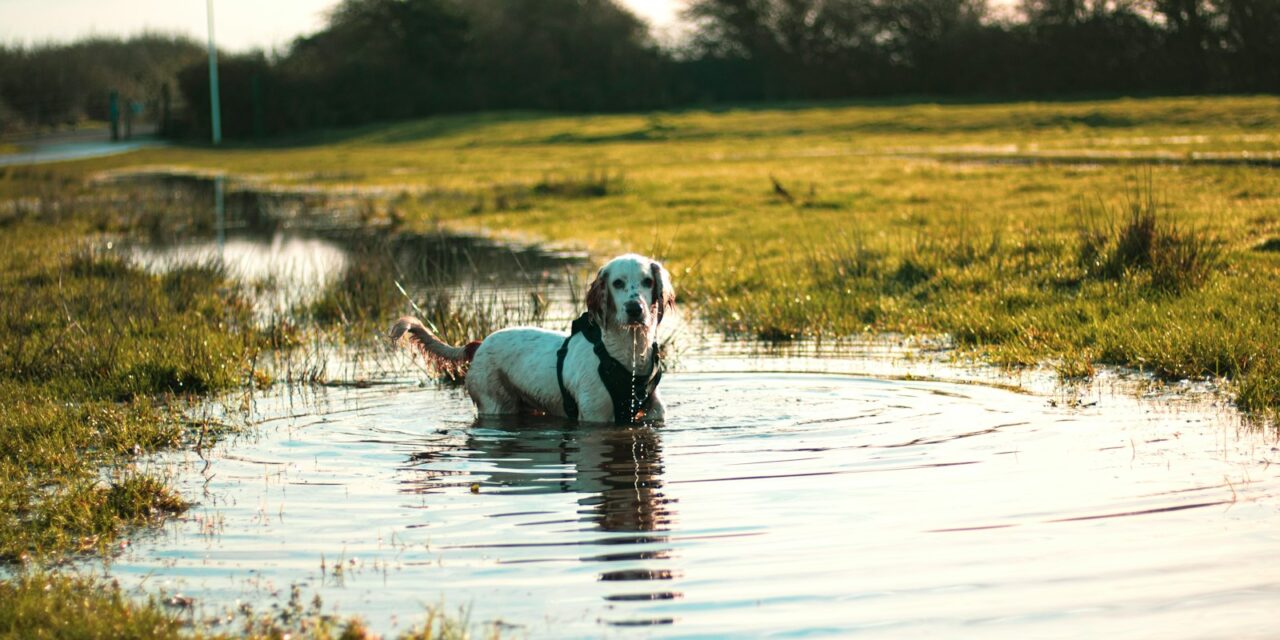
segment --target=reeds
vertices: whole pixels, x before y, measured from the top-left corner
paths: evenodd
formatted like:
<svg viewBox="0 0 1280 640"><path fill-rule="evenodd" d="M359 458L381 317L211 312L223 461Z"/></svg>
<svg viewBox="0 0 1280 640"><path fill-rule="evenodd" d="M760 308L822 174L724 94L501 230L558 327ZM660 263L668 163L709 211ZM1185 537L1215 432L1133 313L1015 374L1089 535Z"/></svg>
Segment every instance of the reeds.
<svg viewBox="0 0 1280 640"><path fill-rule="evenodd" d="M1164 212L1167 206L1158 201L1149 181L1144 188L1135 189L1124 205L1124 213L1118 214L1102 203L1082 206L1078 214L1080 223L1078 260L1087 277L1110 279L1145 277L1152 288L1175 293L1201 287L1212 274L1220 258L1219 244L1204 234L1183 229Z"/></svg>

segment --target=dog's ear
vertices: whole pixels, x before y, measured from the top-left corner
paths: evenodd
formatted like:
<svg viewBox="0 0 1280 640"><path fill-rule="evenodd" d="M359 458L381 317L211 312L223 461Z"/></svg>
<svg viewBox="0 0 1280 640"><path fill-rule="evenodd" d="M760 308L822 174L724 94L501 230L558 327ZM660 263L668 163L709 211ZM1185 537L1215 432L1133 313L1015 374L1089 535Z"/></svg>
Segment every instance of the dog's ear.
<svg viewBox="0 0 1280 640"><path fill-rule="evenodd" d="M601 328L607 325L609 315L605 307L611 303L611 298L608 294L607 285L607 275L605 269L601 269L589 287L585 299L588 313Z"/></svg>
<svg viewBox="0 0 1280 640"><path fill-rule="evenodd" d="M651 275L654 283L652 297L654 303L657 307L657 322L661 323L666 310L675 305L675 294L668 271L659 263L655 261L651 263Z"/></svg>

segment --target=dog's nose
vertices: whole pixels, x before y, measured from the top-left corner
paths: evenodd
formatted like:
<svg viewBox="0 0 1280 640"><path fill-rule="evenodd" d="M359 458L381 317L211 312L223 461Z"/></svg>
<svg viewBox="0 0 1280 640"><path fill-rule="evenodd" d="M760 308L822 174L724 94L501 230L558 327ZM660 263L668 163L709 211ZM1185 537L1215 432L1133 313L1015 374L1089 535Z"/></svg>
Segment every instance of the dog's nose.
<svg viewBox="0 0 1280 640"><path fill-rule="evenodd" d="M628 301L624 306L624 308L629 317L633 319L637 319L641 317L642 313L642 307L637 301Z"/></svg>

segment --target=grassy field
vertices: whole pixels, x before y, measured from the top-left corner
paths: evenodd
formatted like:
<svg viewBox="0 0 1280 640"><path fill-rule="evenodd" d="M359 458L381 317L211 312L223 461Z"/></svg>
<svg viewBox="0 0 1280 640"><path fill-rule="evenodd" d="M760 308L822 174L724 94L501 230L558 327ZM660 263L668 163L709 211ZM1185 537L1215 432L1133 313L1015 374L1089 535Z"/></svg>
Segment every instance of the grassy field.
<svg viewBox="0 0 1280 640"><path fill-rule="evenodd" d="M258 360L297 344L297 336L255 322L249 296L215 264L178 268L159 276L143 272L109 249L113 242L185 223L176 203L125 190L90 187L61 170L42 168L0 170L0 181L12 199L0 211L0 385L0 568L9 573L0 582L0 637L84 637L119 638L234 637L275 638L299 634L315 638L364 638L369 634L356 618L333 618L320 605L304 606L296 598L283 608L238 612L220 628L191 628L184 607L134 599L113 584L58 570L70 557L110 556L128 544L134 529L158 523L189 508L186 499L172 490L167 478L136 466L138 458L163 449L206 446L222 435L225 425L190 422L181 413L188 403L216 393L249 391L270 381ZM455 638L470 632L462 624L427 610L425 623L401 636L407 638ZM301 308L296 320L324 319Z"/></svg>
<svg viewBox="0 0 1280 640"><path fill-rule="evenodd" d="M376 211L408 229L455 228L584 247L599 256L632 250L666 259L682 299L720 330L750 338L781 340L891 332L950 336L959 349L1003 365L1053 363L1064 378L1087 377L1099 363L1135 367L1168 379L1225 377L1241 408L1265 414L1280 405L1280 169L1266 166L1280 149L1280 97L1007 104L900 103L800 105L634 115L554 116L515 113L455 116L329 132L263 146L177 147L36 168L0 168L0 201L22 203L0 209L0 428L0 560L42 568L71 552L109 553L127 531L186 508L165 483L130 466L138 454L192 442L200 427L183 423L175 413L186 397L252 386L255 356L282 343L251 323L249 305L217 268L192 268L161 276L147 275L96 249L111 238L163 225L169 210L145 208L129 197L108 198L86 181L104 171L167 168L225 171L280 188L366 189L383 201ZM0 586L0 635L49 624L64 613L60 600L78 599L102 621L99 635L172 635L180 629L158 604L132 604L92 581L46 575L38 568ZM316 323L361 311L371 326L389 323L400 300L381 275L353 272L312 311Z"/></svg>
<svg viewBox="0 0 1280 640"><path fill-rule="evenodd" d="M599 256L631 249L656 254L669 261L684 299L723 331L772 339L882 332L949 334L957 345L1004 364L1055 363L1065 377L1087 375L1099 363L1138 367L1165 378L1228 377L1244 409L1280 406L1280 310L1272 293L1280 268L1280 171L1260 163L1280 162L1280 97L1237 97L1000 104L899 103L800 105L633 115L555 116L516 113L455 116L324 133L265 147L160 149L77 165L80 172L158 165L229 171L281 186L382 189L398 217L413 226L437 225L585 246Z"/></svg>

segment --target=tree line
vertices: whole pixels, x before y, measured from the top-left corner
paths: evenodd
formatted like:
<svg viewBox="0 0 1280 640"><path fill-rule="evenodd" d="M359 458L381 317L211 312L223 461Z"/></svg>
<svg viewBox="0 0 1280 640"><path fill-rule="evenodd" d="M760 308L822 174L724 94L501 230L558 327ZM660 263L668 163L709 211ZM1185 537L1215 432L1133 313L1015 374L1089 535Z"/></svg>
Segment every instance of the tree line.
<svg viewBox="0 0 1280 640"><path fill-rule="evenodd" d="M175 108L178 100L173 84L176 73L204 58L205 48L186 37L158 34L146 34L130 38L95 37L68 44L48 44L31 47L0 46L0 133L70 125L86 120L106 120L109 115L110 93L115 91L120 105L138 103L154 114L162 114L166 85Z"/></svg>
<svg viewBox="0 0 1280 640"><path fill-rule="evenodd" d="M660 47L642 21L613 0L342 0L320 31L298 38L284 53L222 56L220 66L224 135L249 137L451 112L499 109L591 111L633 110L750 101L827 99L912 94L1001 97L1126 94L1280 91L1280 0L1021 0L1013 12L994 11L985 0L688 0L685 12L692 33L681 45ZM204 135L209 125L208 73L197 45L176 38L162 65L149 58L163 39L123 42L147 53L137 60L116 62L135 83L156 83L155 78L171 73L187 106L182 123L188 135ZM0 50L0 121L6 108L28 116L23 101L39 95L44 114L101 90L76 82L43 84L51 74L32 70L74 50L85 42L66 49ZM86 102L78 109L90 115L95 107Z"/></svg>

